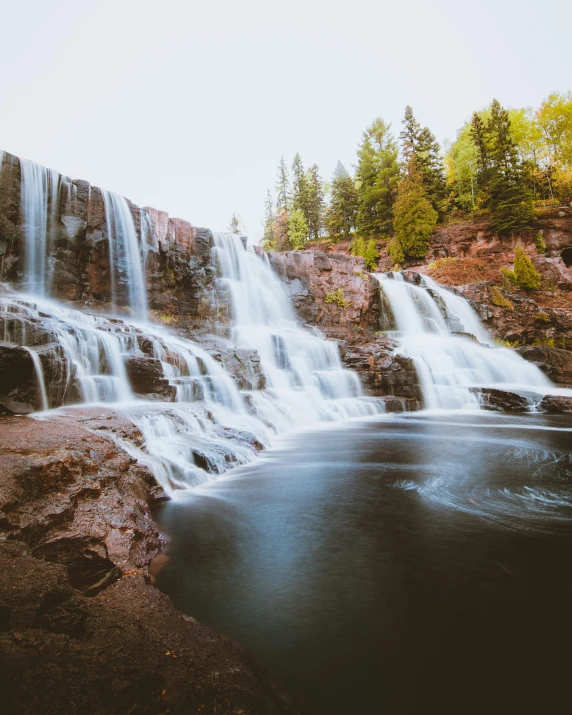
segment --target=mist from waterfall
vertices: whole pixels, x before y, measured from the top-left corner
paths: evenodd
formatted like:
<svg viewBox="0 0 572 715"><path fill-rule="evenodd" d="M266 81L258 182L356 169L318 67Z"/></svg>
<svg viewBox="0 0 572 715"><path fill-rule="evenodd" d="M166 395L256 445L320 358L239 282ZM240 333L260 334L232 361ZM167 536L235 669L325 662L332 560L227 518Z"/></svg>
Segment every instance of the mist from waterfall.
<svg viewBox="0 0 572 715"><path fill-rule="evenodd" d="M542 395L548 392L560 392L535 365L525 360L512 349L496 347L474 311L466 300L439 285L428 276L420 276L420 286L406 281L401 273L391 272L387 274L374 274L380 284L380 288L390 304L395 322L398 351L413 359L423 392L424 406L429 409L476 409L480 406L478 396L471 388L488 387L510 390L530 391Z"/></svg>

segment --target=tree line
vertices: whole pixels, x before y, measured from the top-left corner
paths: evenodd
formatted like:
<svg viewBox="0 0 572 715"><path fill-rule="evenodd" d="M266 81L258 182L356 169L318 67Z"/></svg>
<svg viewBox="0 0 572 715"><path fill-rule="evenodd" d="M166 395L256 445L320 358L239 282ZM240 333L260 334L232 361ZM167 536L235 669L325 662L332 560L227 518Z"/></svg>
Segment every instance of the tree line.
<svg viewBox="0 0 572 715"><path fill-rule="evenodd" d="M411 107L406 107L399 136L395 137L389 124L379 117L365 130L357 151L357 161L353 175L338 161L331 182L324 184L317 164L305 169L299 152L289 167L281 157L274 195L268 190L265 207L264 247L268 250L302 249L311 240L350 241L354 254L363 256L372 268L378 259L377 247L381 241L396 264L410 258L423 258L427 253L430 235L438 224L477 213L488 216L494 229L502 234L530 227L537 202L570 200L572 193L572 92L551 94L538 109L505 109L495 98L490 106L473 114L443 151L432 131L418 122Z"/></svg>

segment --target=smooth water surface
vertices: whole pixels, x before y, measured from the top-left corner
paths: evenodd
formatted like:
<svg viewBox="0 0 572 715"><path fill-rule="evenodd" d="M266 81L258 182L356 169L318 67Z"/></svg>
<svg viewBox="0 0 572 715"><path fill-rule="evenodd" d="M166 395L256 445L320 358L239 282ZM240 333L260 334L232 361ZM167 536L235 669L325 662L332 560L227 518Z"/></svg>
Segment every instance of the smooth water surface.
<svg viewBox="0 0 572 715"><path fill-rule="evenodd" d="M157 516L162 527L171 537L171 561L161 574L160 585L182 610L248 648L278 680L292 689L310 713L350 715L365 713L567 713L572 699L569 683L572 641L572 420L564 417L510 416L480 412L387 416L288 435L260 459L163 506Z"/></svg>

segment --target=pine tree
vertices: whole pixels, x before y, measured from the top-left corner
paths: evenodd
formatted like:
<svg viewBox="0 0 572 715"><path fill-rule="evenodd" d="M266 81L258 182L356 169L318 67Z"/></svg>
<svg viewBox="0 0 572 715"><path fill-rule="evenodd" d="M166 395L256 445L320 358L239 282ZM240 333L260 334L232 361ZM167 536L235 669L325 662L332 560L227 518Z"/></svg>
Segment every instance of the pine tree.
<svg viewBox="0 0 572 715"><path fill-rule="evenodd" d="M241 234L240 223L236 213L233 213L229 227L229 231L234 234L239 235Z"/></svg>
<svg viewBox="0 0 572 715"><path fill-rule="evenodd" d="M307 176L308 190L308 204L305 218L306 218L310 238L318 239L322 232L324 208L324 194L322 181L319 172L318 166L315 163L310 169Z"/></svg>
<svg viewBox="0 0 572 715"><path fill-rule="evenodd" d="M304 170L303 164L299 153L296 153L292 167L292 184L293 182L291 203L293 209L300 209L308 222L309 205L310 197L310 189L307 176Z"/></svg>
<svg viewBox="0 0 572 715"><path fill-rule="evenodd" d="M407 171L401 179L394 208L395 243L391 248L390 254L395 262L402 262L395 259L402 255L406 258L425 258L429 247L429 238L437 224L438 216L427 197L423 184L422 175L413 158L409 164Z"/></svg>
<svg viewBox="0 0 572 715"><path fill-rule="evenodd" d="M443 161L441 155L441 148L434 135L427 127L423 128L416 119L410 106L406 106L403 122L403 129L400 134L404 164L406 168L414 158L420 172L427 197L439 215L443 215L446 193L446 181Z"/></svg>
<svg viewBox="0 0 572 715"><path fill-rule="evenodd" d="M379 117L365 131L358 152L359 161L356 176L358 187L359 206L357 223L359 231L365 236L375 238L390 232L392 224L392 208L399 180L398 151L395 140L390 132L390 126Z"/></svg>
<svg viewBox="0 0 572 715"><path fill-rule="evenodd" d="M290 191L288 171L283 157L281 157L278 172L278 178L276 186L277 195L276 200L276 207L278 212L283 210L288 211L290 204Z"/></svg>
<svg viewBox="0 0 572 715"><path fill-rule="evenodd" d="M334 178L332 182L330 203L327 209L325 219L325 226L329 236L334 240L350 240L352 231L356 225L358 206L358 196L354 181L339 160L334 173Z"/></svg>
<svg viewBox="0 0 572 715"><path fill-rule="evenodd" d="M422 130L419 123L414 116L412 108L409 105L405 107L404 119L402 120L403 128L399 135L402 143L402 152L405 166L407 166L416 153L420 135Z"/></svg>
<svg viewBox="0 0 572 715"><path fill-rule="evenodd" d="M275 250L276 246L275 231L275 217L271 192L268 189L265 205L265 222L264 229L263 246L266 251Z"/></svg>
<svg viewBox="0 0 572 715"><path fill-rule="evenodd" d="M492 100L490 117L486 123L475 112L471 125L471 137L477 149L478 155L477 180L479 205L490 210L492 227L500 233L508 233L527 227L532 220L534 208L530 186L520 161L517 148L512 137L510 120L508 111L503 108L497 100Z"/></svg>

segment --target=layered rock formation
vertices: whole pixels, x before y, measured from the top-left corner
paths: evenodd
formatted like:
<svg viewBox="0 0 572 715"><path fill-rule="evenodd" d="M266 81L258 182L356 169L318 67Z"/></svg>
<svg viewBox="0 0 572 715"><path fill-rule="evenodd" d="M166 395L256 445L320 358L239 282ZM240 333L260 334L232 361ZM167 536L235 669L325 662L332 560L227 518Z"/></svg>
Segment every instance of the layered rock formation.
<svg viewBox="0 0 572 715"><path fill-rule="evenodd" d="M51 172L48 212L48 282L52 296L95 310L109 308L112 293L109 238L102 190L82 180L76 180ZM213 289L213 271L211 258L212 234L209 230L193 227L189 222L169 217L167 213L150 208L140 208L128 202L140 243L146 250L145 273L149 307L157 319L170 323L184 321L186 325L199 327L212 321L215 311L211 297ZM0 282L6 282L18 287L26 285L25 266L25 220L21 208L22 180L22 162L16 157L4 152L0 175ZM117 304L128 309L129 298L126 284L120 282L116 297Z"/></svg>
<svg viewBox="0 0 572 715"><path fill-rule="evenodd" d="M41 421L19 417L3 417L0 432L0 681L3 712L68 714L87 713L239 713L302 713L298 705L240 647L178 612L167 597L149 584L147 565L164 544L151 518L150 505L162 497L150 472L125 454L115 441L123 439L137 440L133 425L100 408L71 416Z"/></svg>

